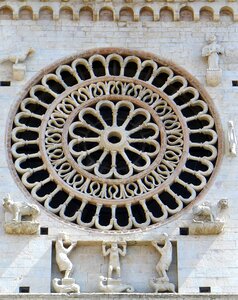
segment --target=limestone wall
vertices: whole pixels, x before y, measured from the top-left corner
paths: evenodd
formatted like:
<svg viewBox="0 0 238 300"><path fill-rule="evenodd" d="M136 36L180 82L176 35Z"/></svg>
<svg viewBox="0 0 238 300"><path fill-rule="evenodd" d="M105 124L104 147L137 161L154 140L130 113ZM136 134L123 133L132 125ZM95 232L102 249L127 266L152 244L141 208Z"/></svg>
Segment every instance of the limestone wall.
<svg viewBox="0 0 238 300"><path fill-rule="evenodd" d="M0 2L0 58L4 59L7 55L32 47L36 50L35 54L26 61L26 78L22 81L12 81L11 65L8 61L0 64L0 82L10 81L10 86L0 86L0 105L1 109L0 128L1 139L0 148L0 198L11 192L12 199L21 201L26 200L10 173L7 158L5 138L10 111L16 102L28 81L41 70L56 60L75 53L99 47L123 47L138 50L144 50L170 60L181 66L197 78L210 94L219 113L226 140L227 122L232 119L238 132L237 107L238 87L231 84L238 79L238 47L237 2L188 2L194 13L192 17L189 13L182 18L178 11L185 5L178 2L169 3L166 7L173 7L173 17L167 8L163 18L161 10L162 2L140 3L119 3L109 2L90 5L93 11L93 21L87 10L82 19L78 12L85 4L72 0L64 4L57 2L28 1L24 2L13 0ZM192 219L191 209L178 218L156 229L121 234L120 238L128 241L128 257L123 258L124 278L127 282L133 282L138 292L152 292L146 281L155 274L154 265L159 257L154 250L142 247L137 251L133 251L133 242L147 242L153 240L160 233L167 232L171 240L177 243L177 258L174 264L172 277L176 278L178 293L199 293L199 287L211 287L211 293L238 293L238 264L237 255L238 229L237 181L238 175L238 164L237 157L228 157L225 152L222 164L213 184L209 189L204 199L215 203L222 198L228 198L229 202L224 232L213 236L202 236L180 235L180 227L188 227ZM52 266L52 243L60 231L65 231L72 240L78 241L78 248L72 256L75 260L75 278L77 283L82 286L82 292L98 292L96 283L90 283L96 279L95 271L105 275L107 260L102 257L100 246L94 251L89 251L84 245L84 253L80 252L80 243L97 241L98 245L104 240L112 240L115 235L84 230L51 216L45 209L41 208L40 227L48 227L49 235L21 236L7 235L0 225L0 248L1 252L0 267L0 293L18 293L20 287L29 286L31 293L47 293L51 292ZM220 58L220 66L223 71L222 83L216 87L207 87L205 79L207 63L201 55L202 48L206 43L206 36L211 33L216 34L218 41L226 50ZM101 7L113 8L114 14L111 21L107 14L100 18ZM132 7L134 15L132 21L127 8L119 18L121 7ZM151 7L155 13L151 14L147 11L139 17L142 6ZM77 266L82 259L84 263L82 277ZM52 7L53 19L48 9L40 11L40 7ZM1 221L3 226L4 210L0 209ZM115 299L127 299L127 296L115 296ZM67 7L59 16L60 6ZM200 8L207 6L204 14ZM33 21L31 18L30 7L33 11ZM93 296L82 296L90 300ZM202 300L210 297L202 295ZM209 7L213 9L215 13L210 12ZM154 299L151 294L147 299ZM188 299L196 299L195 295ZM26 201L33 202L29 197ZM4 296L0 299L10 299ZM106 299L107 295L99 298ZM140 298L133 295L133 299ZM10 14L13 9L13 18Z"/></svg>

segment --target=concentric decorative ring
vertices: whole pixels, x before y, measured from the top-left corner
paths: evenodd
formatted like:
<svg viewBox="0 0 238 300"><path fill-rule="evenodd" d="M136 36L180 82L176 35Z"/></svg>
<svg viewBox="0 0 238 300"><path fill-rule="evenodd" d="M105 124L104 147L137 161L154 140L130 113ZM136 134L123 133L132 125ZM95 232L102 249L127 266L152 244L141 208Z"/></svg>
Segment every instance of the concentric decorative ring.
<svg viewBox="0 0 238 300"><path fill-rule="evenodd" d="M127 230L146 227L153 224L158 224L176 214L200 195L209 181L218 163L217 157L221 147L218 137L219 123L208 95L196 84L191 85L187 74L182 70L156 58L152 58L145 53L114 49L102 49L94 52L90 52L77 57L72 57L49 68L47 75L38 76L30 85L27 93L20 99L17 111L13 112L11 143L11 164L14 164L14 173L20 180L25 189L48 210L71 222L79 224L83 227L107 230Z"/></svg>

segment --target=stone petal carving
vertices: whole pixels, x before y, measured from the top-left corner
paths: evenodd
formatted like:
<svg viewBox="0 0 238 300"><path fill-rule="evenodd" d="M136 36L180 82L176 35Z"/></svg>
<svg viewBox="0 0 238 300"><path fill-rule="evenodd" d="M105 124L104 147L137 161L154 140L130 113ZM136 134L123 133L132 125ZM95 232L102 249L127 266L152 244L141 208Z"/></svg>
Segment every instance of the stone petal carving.
<svg viewBox="0 0 238 300"><path fill-rule="evenodd" d="M5 211L11 214L11 218L10 220L6 217L6 213L5 216L5 221L4 228L6 232L6 233L13 234L32 234L37 233L39 228L39 224L36 220L40 213L38 206L24 202L14 202L11 198L9 194L3 200L3 207Z"/></svg>

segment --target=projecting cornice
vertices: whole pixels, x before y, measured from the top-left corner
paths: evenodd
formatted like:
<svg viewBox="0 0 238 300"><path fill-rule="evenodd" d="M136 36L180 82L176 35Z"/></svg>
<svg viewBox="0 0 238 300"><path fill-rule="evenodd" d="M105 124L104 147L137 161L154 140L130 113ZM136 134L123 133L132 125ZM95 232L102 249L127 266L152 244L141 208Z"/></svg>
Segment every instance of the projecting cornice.
<svg viewBox="0 0 238 300"><path fill-rule="evenodd" d="M85 20L85 13L88 17L87 20L96 21L164 21L164 15L170 15L170 21L222 21L224 17L234 21L238 21L238 11L237 0L217 1L194 1L172 0L163 1L157 0L148 0L140 1L130 0L112 1L108 0L102 1L83 0L79 1L75 0L36 0L30 1L14 0L8 1L4 0L0 0L0 19L26 20L33 19L31 20L46 19L47 14L47 19L56 20L63 18L71 19L75 21Z"/></svg>

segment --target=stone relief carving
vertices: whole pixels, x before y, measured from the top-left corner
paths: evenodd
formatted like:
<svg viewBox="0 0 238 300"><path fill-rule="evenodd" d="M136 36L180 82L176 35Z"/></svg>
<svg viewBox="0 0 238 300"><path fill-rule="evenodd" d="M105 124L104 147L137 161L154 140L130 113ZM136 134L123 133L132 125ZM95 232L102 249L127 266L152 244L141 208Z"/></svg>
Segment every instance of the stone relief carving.
<svg viewBox="0 0 238 300"><path fill-rule="evenodd" d="M223 230L224 226L224 222L222 219L222 213L228 206L228 200L226 199L221 199L219 202L214 205L207 201L199 205L194 206L193 209L193 222L189 228L190 235L191 234L200 235L198 234L204 235L217 234L221 232Z"/></svg>
<svg viewBox="0 0 238 300"><path fill-rule="evenodd" d="M237 140L235 131L234 126L234 122L230 120L229 122L228 120L228 154L232 156L237 156Z"/></svg>
<svg viewBox="0 0 238 300"><path fill-rule="evenodd" d="M208 65L206 77L207 83L210 86L216 86L221 82L222 72L222 71L219 66L219 55L223 54L225 49L221 46L217 44L217 39L215 35L211 34L212 35L209 35L207 39L208 45L204 46L202 50L202 55L203 57L207 57L208 63Z"/></svg>
<svg viewBox="0 0 238 300"><path fill-rule="evenodd" d="M76 284L74 279L69 277L72 271L73 267L73 265L68 256L75 247L77 243L78 242L72 242L66 238L65 233L60 233L56 241L55 247L56 253L56 262L60 271L60 272L64 272L64 276L61 280L62 284L60 284L60 279L56 278L53 279L52 284L56 292L73 293L79 293L80 289L79 285Z"/></svg>
<svg viewBox="0 0 238 300"><path fill-rule="evenodd" d="M3 200L3 207L5 210L5 212L11 213L11 217L10 221L6 214L5 215L5 222L4 227L6 232L12 234L33 234L37 232L39 228L39 224L36 220L40 213L38 206L24 202L16 202L12 200L10 194L8 194Z"/></svg>
<svg viewBox="0 0 238 300"><path fill-rule="evenodd" d="M24 79L26 70L26 67L24 63L27 58L35 53L35 50L32 48L28 48L30 49L24 50L22 51L17 53L11 54L5 58L1 59L0 58L0 63L2 63L8 61L12 63L13 64L12 68L13 74L13 79L19 81Z"/></svg>
<svg viewBox="0 0 238 300"><path fill-rule="evenodd" d="M99 279L100 279L99 284L100 290L106 292L132 292L135 290L134 289L131 285L125 284L121 282L121 278L120 255L125 257L126 253L126 242L111 242L107 243L103 242L102 244L102 248L103 256L109 256L108 273L108 277L100 276ZM117 278L113 278L113 276L115 277Z"/></svg>
<svg viewBox="0 0 238 300"><path fill-rule="evenodd" d="M154 289L156 293L161 292L175 292L175 287L173 283L171 283L167 274L168 271L172 261L172 244L169 239L168 235L164 232L157 241L152 241L152 244L159 253L160 257L159 261L156 266L156 270L159 276L158 278L152 278L150 281L150 286Z"/></svg>

